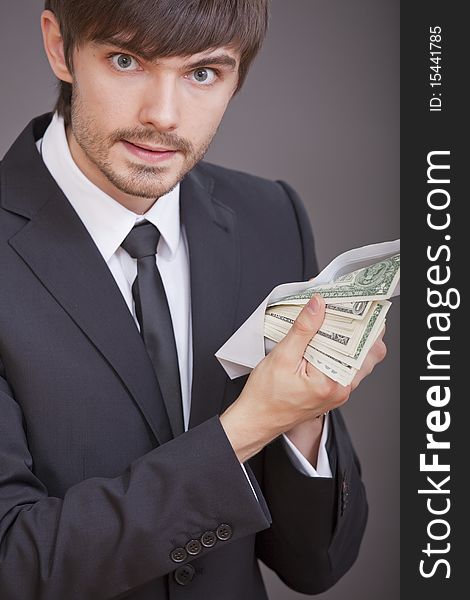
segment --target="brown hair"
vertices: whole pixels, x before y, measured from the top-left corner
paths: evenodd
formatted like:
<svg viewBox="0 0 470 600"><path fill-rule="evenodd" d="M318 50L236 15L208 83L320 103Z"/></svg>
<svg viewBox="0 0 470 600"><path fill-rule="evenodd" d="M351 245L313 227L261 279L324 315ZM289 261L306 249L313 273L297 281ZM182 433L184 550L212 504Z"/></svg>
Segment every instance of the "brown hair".
<svg viewBox="0 0 470 600"><path fill-rule="evenodd" d="M72 56L75 48L88 41L106 42L119 40L121 46L130 52L151 60L157 57L187 56L225 45L234 45L240 52L239 77L236 92L241 88L250 65L260 48L267 29L269 0L45 0L45 9L53 11L58 21L63 39L65 57L68 69L73 74ZM68 125L70 118L72 84L61 81L56 109Z"/></svg>

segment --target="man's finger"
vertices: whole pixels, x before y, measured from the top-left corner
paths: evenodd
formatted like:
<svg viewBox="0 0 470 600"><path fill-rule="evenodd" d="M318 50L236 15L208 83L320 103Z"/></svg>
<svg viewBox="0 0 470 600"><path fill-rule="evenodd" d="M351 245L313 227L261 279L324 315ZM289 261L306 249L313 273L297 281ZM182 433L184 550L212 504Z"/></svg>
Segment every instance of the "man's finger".
<svg viewBox="0 0 470 600"><path fill-rule="evenodd" d="M371 373L377 364L384 360L387 352L386 346L382 339L385 330L385 326L381 333L369 351L360 369L356 374L352 383L352 391L356 388L363 379Z"/></svg>
<svg viewBox="0 0 470 600"><path fill-rule="evenodd" d="M325 311L325 303L323 299L320 295L314 295L301 311L284 339L279 342L275 350L279 353L282 352L286 364L289 363L295 367L302 358L306 348L309 342L319 329L324 319Z"/></svg>

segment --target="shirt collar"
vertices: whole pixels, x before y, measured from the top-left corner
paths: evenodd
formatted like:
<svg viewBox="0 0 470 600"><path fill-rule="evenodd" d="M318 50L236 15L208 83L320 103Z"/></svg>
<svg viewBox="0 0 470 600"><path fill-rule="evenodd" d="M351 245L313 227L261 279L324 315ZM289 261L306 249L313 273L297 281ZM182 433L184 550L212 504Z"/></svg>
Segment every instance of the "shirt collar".
<svg viewBox="0 0 470 600"><path fill-rule="evenodd" d="M107 263L117 250L136 222L146 219L157 227L161 234L158 250L160 256L169 260L173 259L179 245L181 232L179 207L180 201L179 184L172 190L159 198L145 215L139 215L129 210L93 184L82 172L73 160L68 144L63 119L56 113L38 146L45 164L51 174L81 219Z"/></svg>

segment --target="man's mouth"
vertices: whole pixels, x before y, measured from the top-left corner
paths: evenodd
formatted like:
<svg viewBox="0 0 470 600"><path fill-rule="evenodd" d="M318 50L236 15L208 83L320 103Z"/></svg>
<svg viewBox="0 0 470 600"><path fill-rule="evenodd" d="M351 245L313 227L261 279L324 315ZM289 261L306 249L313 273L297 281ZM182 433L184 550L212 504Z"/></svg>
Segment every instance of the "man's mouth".
<svg viewBox="0 0 470 600"><path fill-rule="evenodd" d="M176 151L172 148L170 148L159 146L154 146L137 142L131 142L127 140L124 140L131 144L137 147L138 148L142 148L142 149L154 152L167 152Z"/></svg>
<svg viewBox="0 0 470 600"><path fill-rule="evenodd" d="M154 146L138 142L132 142L123 139L121 142L128 151L134 155L148 162L161 162L170 159L177 154L178 150L161 146Z"/></svg>

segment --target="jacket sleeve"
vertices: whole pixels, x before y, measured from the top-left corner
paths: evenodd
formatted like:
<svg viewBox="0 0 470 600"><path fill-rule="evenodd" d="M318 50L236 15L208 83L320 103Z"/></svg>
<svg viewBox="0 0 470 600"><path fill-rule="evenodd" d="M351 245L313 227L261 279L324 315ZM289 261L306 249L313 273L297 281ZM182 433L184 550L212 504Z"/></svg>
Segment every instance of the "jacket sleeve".
<svg viewBox="0 0 470 600"><path fill-rule="evenodd" d="M249 461L262 490L272 516L272 528L256 534L256 555L291 588L302 593L317 594L329 589L352 565L357 558L367 519L368 509L364 487L361 480L360 465L339 409L330 413L331 430L327 446L333 478L311 478L300 473L292 464L279 437ZM303 271L305 280L315 276L318 271L310 222L305 208L296 192L284 182L278 182L284 189L296 214L304 260Z"/></svg>
<svg viewBox="0 0 470 600"><path fill-rule="evenodd" d="M4 600L79 600L114 597L174 570L178 565L171 555L173 551L207 531L215 532L224 523L223 535L212 548L202 547L201 556L235 540L269 527L270 517L263 499L256 500L217 416L212 418L134 461L120 477L87 479L69 488L63 498L51 497L44 485L36 476L23 425L22 413L5 379L0 376L0 597Z"/></svg>

